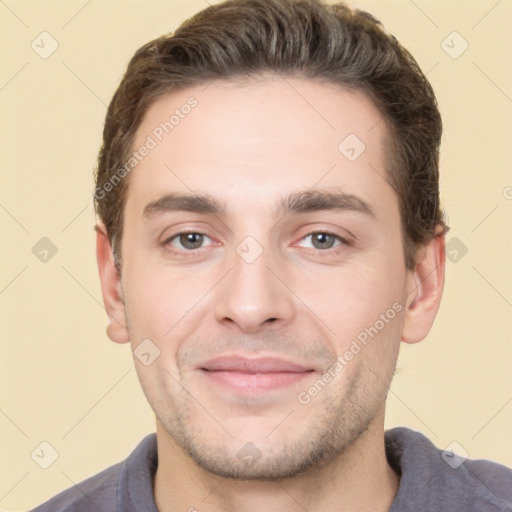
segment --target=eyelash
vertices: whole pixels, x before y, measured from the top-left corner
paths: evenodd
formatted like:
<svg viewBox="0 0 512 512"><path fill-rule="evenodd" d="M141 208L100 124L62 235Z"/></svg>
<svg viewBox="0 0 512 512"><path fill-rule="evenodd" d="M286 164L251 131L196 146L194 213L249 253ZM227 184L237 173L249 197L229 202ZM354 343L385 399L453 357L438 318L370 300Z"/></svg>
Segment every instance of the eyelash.
<svg viewBox="0 0 512 512"><path fill-rule="evenodd" d="M211 237L206 233L199 231L182 231L184 232L179 232L167 238L163 241L161 245L165 248L170 246L171 242L183 235L190 235L190 234L203 236L208 238L213 241ZM172 248L174 252L189 253L194 253L200 250L205 248L201 247L197 249L191 249L187 250L185 249L181 250Z"/></svg>
<svg viewBox="0 0 512 512"><path fill-rule="evenodd" d="M350 246L351 244L347 239L329 231L317 230L309 233L300 239L300 241L304 240L309 237L320 234L331 236L335 238L335 240L340 242L339 244L331 248L326 249L308 248L316 254L336 253L343 249L344 246Z"/></svg>
<svg viewBox="0 0 512 512"><path fill-rule="evenodd" d="M308 248L315 254L320 254L325 255L329 253L337 253L345 247L352 245L347 239L329 231L318 230L309 233L301 238L300 241L302 241L309 237L320 234L331 236L341 243L331 248L326 249ZM199 231L184 231L172 235L164 240L161 245L165 248L169 247L172 241L183 235L190 235L188 234L200 235L208 238L213 241L211 237L206 233ZM196 249L179 249L171 248L172 252L186 254L193 254L205 248L203 246Z"/></svg>

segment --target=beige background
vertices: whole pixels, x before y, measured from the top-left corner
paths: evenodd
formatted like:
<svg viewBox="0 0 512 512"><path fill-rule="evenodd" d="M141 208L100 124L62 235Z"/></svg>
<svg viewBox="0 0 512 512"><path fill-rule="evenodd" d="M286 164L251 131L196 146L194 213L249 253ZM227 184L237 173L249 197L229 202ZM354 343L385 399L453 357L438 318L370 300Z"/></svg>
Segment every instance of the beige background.
<svg viewBox="0 0 512 512"><path fill-rule="evenodd" d="M0 309L2 321L0 427L0 509L23 511L127 456L142 437L155 429L152 414L138 385L128 345L114 345L105 335L106 316L103 310L94 252L92 175L106 107L131 55L140 45L162 33L171 31L185 18L206 6L206 0L54 2L0 1L2 66L0 71L1 157L0 223L4 248L0 273ZM453 236L467 247L467 253L454 262L448 261L445 294L437 322L427 340L415 346L403 346L389 401L387 426L406 425L424 432L442 449L454 441L473 458L490 458L512 467L512 344L510 339L512 311L512 199L511 151L512 117L511 37L512 1L378 1L362 0L353 4L374 13L416 57L437 91L445 127L442 155L442 202L449 215L451 250L456 248ZM42 31L48 31L60 46L48 59L42 59L30 46ZM45 440L60 454L48 469L41 469L30 454ZM455 60L446 53L441 43L455 30L470 44L467 50ZM31 251L42 237L48 237L59 251L44 264ZM463 41L452 35L446 41L452 54L462 48Z"/></svg>

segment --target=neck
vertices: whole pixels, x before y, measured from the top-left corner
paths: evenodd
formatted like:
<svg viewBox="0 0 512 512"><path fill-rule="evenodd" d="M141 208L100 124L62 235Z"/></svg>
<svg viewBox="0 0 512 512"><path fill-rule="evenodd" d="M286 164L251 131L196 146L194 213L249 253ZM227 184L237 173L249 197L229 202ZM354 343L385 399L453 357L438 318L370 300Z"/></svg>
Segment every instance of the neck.
<svg viewBox="0 0 512 512"><path fill-rule="evenodd" d="M158 457L159 461L154 483L155 499L159 512L195 511L204 512L233 512L237 511L254 512L263 510L276 511L318 512L322 511L353 512L364 511L387 512L398 490L399 478L387 462L384 441L384 409L374 419L366 431L349 447L329 464L294 478L268 482L262 481L245 481L224 479L197 466L172 440L157 420Z"/></svg>

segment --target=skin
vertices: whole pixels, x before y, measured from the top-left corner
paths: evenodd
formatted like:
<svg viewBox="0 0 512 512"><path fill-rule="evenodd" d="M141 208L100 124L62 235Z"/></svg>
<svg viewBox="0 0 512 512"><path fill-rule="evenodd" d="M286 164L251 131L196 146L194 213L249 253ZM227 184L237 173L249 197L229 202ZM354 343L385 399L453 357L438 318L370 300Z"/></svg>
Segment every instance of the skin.
<svg viewBox="0 0 512 512"><path fill-rule="evenodd" d="M387 127L373 103L363 94L299 78L264 75L244 83L219 81L164 95L150 107L138 131L133 147L139 147L159 124L192 95L199 103L131 172L124 214L121 274L115 268L110 244L103 225L98 224L97 254L105 305L110 321L107 331L112 341L137 345L149 338L161 352L149 367L134 359L141 385L156 415L159 462L154 487L158 510L242 511L388 510L398 489L399 477L387 463L384 448L384 418L386 393L391 382L401 341L414 344L427 336L439 308L444 282L444 236L439 236L419 250L415 270L405 269L398 196L384 180ZM250 357L277 356L305 365L313 371L287 387L249 395L218 385L197 368L202 362L218 355L237 353ZM309 191L340 192L356 196L369 205L374 215L343 208L282 212L282 197ZM299 393L309 389L350 347L352 341L397 302L403 308L305 405L297 399ZM144 215L145 207L168 194L207 195L224 204L224 211L213 213L173 210ZM353 132L367 148L351 163L338 149L340 142ZM179 233L206 233L199 249L187 249ZM236 249L247 236L254 238L248 252L263 251L251 264ZM243 448L252 450L255 461L238 456ZM320 232L335 236L317 239L310 234Z"/></svg>

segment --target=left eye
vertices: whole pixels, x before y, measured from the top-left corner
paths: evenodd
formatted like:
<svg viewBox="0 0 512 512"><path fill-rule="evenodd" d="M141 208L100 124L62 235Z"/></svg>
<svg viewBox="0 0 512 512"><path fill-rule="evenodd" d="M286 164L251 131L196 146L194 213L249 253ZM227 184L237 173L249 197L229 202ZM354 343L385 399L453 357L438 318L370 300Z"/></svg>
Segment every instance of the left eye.
<svg viewBox="0 0 512 512"><path fill-rule="evenodd" d="M333 234L322 232L318 232L316 233L312 233L303 238L300 245L304 247L312 248L322 250L330 249L336 246L340 245L346 242L341 238Z"/></svg>
<svg viewBox="0 0 512 512"><path fill-rule="evenodd" d="M192 250L200 248L205 244L211 243L212 241L208 236L200 233L191 232L179 234L167 240L165 244L169 244L178 249L183 250Z"/></svg>

